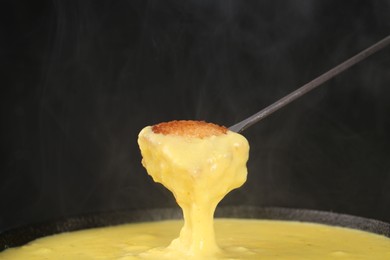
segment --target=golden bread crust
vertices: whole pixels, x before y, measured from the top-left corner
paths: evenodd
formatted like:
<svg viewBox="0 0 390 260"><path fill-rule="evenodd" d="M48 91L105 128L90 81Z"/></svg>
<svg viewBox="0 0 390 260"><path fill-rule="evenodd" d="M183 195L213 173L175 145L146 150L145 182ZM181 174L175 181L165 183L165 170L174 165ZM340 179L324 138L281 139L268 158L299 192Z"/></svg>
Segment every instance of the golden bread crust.
<svg viewBox="0 0 390 260"><path fill-rule="evenodd" d="M212 136L216 136L226 134L228 130L226 127L217 125L212 123L208 123L204 121L186 120L175 120L173 121L160 123L152 127L152 132L167 135L172 135L192 137L202 138Z"/></svg>

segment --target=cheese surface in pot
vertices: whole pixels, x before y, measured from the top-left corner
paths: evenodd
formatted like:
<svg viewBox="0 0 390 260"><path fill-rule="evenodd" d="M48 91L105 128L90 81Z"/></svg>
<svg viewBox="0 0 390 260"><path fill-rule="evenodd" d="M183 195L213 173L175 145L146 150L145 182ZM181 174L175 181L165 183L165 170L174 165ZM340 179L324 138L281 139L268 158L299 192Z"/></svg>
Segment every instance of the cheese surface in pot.
<svg viewBox="0 0 390 260"><path fill-rule="evenodd" d="M390 238L357 230L317 224L295 222L239 219L215 219L215 225L216 241L220 248L220 252L208 257L198 255L190 256L179 251L170 250L166 249L179 232L184 222L180 220L161 221L146 223L130 224L64 233L35 240L22 247L8 249L0 254L0 260L40 260L44 259L57 260L64 260L75 259L79 260L100 259L120 260L143 259L173 259L209 260L232 259L253 259L272 260L277 259L290 260L313 259L332 259L354 260L358 259L377 260L390 260Z"/></svg>

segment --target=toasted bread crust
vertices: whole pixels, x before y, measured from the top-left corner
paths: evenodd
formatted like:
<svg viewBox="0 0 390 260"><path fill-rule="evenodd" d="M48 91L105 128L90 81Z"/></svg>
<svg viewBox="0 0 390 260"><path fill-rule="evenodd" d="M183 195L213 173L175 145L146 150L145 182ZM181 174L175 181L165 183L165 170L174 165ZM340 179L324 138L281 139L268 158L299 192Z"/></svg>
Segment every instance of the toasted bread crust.
<svg viewBox="0 0 390 260"><path fill-rule="evenodd" d="M202 138L212 136L216 136L226 134L228 130L226 127L217 125L212 123L208 123L204 121L186 120L174 120L176 121L165 122L157 124L152 127L152 132L167 135L172 135L192 137Z"/></svg>

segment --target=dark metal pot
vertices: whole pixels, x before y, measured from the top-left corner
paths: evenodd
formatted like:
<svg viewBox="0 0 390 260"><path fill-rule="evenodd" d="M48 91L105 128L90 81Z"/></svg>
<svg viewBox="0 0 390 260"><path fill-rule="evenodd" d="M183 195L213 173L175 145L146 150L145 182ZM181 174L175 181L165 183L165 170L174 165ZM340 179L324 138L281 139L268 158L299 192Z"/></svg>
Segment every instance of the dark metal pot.
<svg viewBox="0 0 390 260"><path fill-rule="evenodd" d="M68 231L73 231L90 228L148 221L154 221L170 219L178 219L182 218L182 212L178 209L151 209L149 210L138 210L119 212L102 213L64 219L48 223L31 225L6 231L0 234L0 251L10 247L16 247L27 243L35 239L46 236ZM385 222L366 218L342 214L320 211L301 209L279 208L270 207L265 208L246 206L238 206L236 207L222 207L217 209L215 217L239 218L258 219L285 220L311 222L351 228L370 232L390 237L390 224Z"/></svg>

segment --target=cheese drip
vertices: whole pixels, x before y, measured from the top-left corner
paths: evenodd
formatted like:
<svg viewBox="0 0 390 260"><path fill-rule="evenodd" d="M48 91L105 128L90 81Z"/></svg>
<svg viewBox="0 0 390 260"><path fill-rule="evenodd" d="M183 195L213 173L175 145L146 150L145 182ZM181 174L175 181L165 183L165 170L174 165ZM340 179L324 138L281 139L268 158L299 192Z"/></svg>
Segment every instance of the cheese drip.
<svg viewBox="0 0 390 260"><path fill-rule="evenodd" d="M138 142L143 158L142 163L153 180L162 184L172 192L178 204L182 208L184 219L184 225L180 232L180 236L171 242L168 250L180 251L187 255L212 255L218 253L220 250L215 240L213 221L213 216L217 205L229 191L239 187L246 181L247 173L246 163L248 159L249 147L247 140L241 135L230 131L209 135L199 136L195 134L178 133L170 134L155 133L149 125L140 132ZM188 124L187 120L182 124Z"/></svg>

